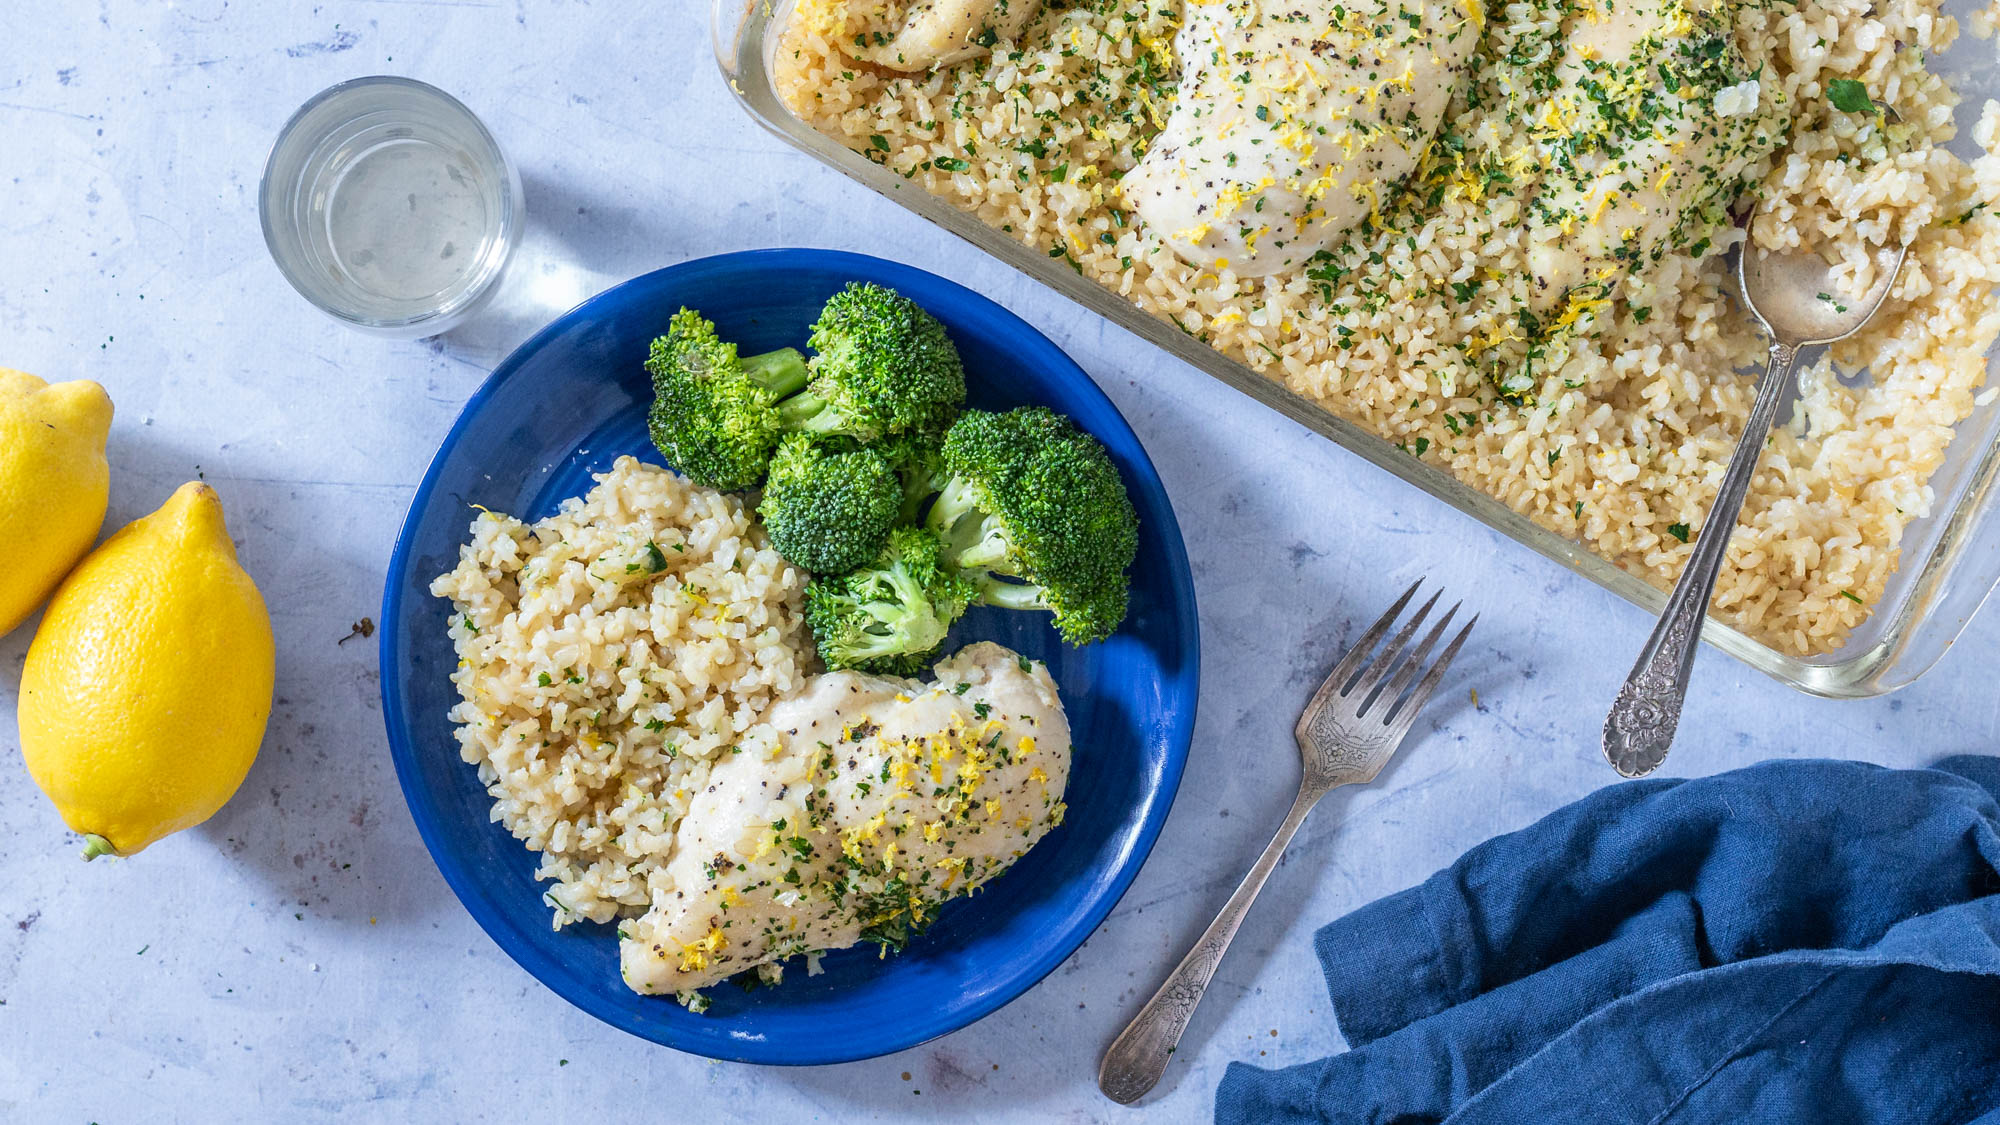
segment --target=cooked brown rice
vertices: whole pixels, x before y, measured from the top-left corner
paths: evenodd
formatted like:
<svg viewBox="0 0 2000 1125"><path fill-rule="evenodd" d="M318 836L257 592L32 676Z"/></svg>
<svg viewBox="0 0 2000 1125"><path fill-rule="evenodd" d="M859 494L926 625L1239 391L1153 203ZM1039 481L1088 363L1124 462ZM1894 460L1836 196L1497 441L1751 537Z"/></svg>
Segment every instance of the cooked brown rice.
<svg viewBox="0 0 2000 1125"><path fill-rule="evenodd" d="M668 471L623 456L586 496L566 502L558 513L532 525L493 511L476 517L456 568L434 581L431 593L452 599L456 613L449 629L461 660L452 677L463 699L452 711L463 759L475 765L494 800L492 817L542 856L539 875L555 884L546 895L558 927L581 918L601 922L645 912L663 882L676 827L718 755L774 749L777 735L759 718L772 701L803 684L803 575L777 555L742 499L694 486Z"/></svg>

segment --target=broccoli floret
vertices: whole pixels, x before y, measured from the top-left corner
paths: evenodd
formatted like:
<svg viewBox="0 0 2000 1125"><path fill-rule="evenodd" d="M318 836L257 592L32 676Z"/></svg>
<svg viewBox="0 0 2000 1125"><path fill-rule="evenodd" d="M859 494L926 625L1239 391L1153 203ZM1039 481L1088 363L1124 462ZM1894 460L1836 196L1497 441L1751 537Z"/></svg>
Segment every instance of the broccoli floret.
<svg viewBox="0 0 2000 1125"><path fill-rule="evenodd" d="M961 616L974 595L972 584L939 567L941 544L936 535L923 528L900 527L891 532L887 546L870 566L845 575L817 577L807 587L807 618L823 661L831 669L855 669L891 675L920 676L934 661L952 623Z"/></svg>
<svg viewBox="0 0 2000 1125"><path fill-rule="evenodd" d="M812 330L810 344L817 354L809 362L795 349L788 348L741 359L735 345L719 338L711 321L684 307L671 319L668 333L654 341L646 364L656 393L648 424L655 443L673 466L701 485L725 489L749 488L761 481L779 437L791 431L867 442L925 432L938 433L955 418L966 396L962 364L942 325L915 303L882 286L854 282L828 300Z"/></svg>
<svg viewBox="0 0 2000 1125"><path fill-rule="evenodd" d="M784 428L826 435L843 435L865 442L925 430L940 431L955 418L967 395L961 359L940 322L912 301L887 288L869 283L852 283L828 300L812 329L809 342L815 354L810 363L811 381L804 392L786 401L781 408Z"/></svg>
<svg viewBox="0 0 2000 1125"><path fill-rule="evenodd" d="M942 431L920 431L887 439L873 446L883 457L898 478L903 493L897 523L912 525L921 522L925 503L940 490L944 482L942 454Z"/></svg>
<svg viewBox="0 0 2000 1125"><path fill-rule="evenodd" d="M1059 633L1073 646L1108 638L1125 618L1129 584L1125 573L1137 550L1137 517L1114 464L1102 445L1062 416L1044 408L1021 408L1001 414L968 410L947 433L942 454L947 480L926 521L943 542L945 565L976 585L979 603L1010 608L1051 610Z"/></svg>
<svg viewBox="0 0 2000 1125"><path fill-rule="evenodd" d="M846 441L818 442L802 433L785 436L771 461L765 491L759 507L771 543L786 559L812 572L838 575L868 564L878 556L898 518L904 498L902 483L882 454L865 447L836 448Z"/></svg>
<svg viewBox="0 0 2000 1125"><path fill-rule="evenodd" d="M650 435L667 462L697 484L722 489L749 488L761 480L782 428L777 402L801 389L809 379L806 361L797 349L785 348L747 358L739 357L736 345L719 339L713 323L694 310L683 308L671 318L667 334L653 341L645 366L652 378L655 396L648 418Z"/></svg>

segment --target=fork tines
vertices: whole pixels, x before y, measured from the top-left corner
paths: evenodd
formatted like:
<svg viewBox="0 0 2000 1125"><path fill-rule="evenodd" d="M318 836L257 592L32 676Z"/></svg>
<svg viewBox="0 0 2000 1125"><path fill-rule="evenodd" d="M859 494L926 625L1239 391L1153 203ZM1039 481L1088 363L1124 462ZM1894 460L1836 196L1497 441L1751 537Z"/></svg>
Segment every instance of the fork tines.
<svg viewBox="0 0 2000 1125"><path fill-rule="evenodd" d="M1423 584L1421 577L1368 629L1327 679L1357 718L1379 716L1374 719L1384 725L1406 725L1432 693L1478 620L1477 613L1460 629L1426 673L1410 688L1428 655L1462 606L1462 602L1454 603L1411 651L1410 643L1438 601L1442 591L1433 594L1383 647L1379 656L1370 657Z"/></svg>

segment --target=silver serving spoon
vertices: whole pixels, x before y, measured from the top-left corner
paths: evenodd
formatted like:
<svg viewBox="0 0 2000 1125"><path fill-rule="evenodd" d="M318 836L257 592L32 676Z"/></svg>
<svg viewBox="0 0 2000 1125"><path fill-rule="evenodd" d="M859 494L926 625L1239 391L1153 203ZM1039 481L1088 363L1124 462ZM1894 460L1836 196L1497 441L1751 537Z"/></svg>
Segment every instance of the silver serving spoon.
<svg viewBox="0 0 2000 1125"><path fill-rule="evenodd" d="M1602 743L1605 755L1623 777L1640 777L1663 763L1675 734L1705 613L1748 487L1780 403L1792 389L1794 361L1800 348L1841 340L1862 328L1881 305L1900 269L1907 247L1876 250L1874 283L1865 294L1852 298L1834 293L1830 268L1813 252L1763 253L1745 242L1737 255L1737 275L1745 305L1770 337L1768 361L1744 429L1690 557L1653 632L1614 701L1603 728Z"/></svg>

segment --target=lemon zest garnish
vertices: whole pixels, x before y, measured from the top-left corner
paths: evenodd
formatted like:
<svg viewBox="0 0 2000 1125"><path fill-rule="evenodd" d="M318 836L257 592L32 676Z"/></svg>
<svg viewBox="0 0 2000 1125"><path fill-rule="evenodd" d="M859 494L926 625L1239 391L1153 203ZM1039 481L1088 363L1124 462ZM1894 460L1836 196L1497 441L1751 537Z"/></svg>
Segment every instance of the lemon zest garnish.
<svg viewBox="0 0 2000 1125"><path fill-rule="evenodd" d="M1487 351L1509 341L1523 341L1524 337L1505 328L1496 328L1491 335L1470 341L1467 345L1467 358L1475 358Z"/></svg>
<svg viewBox="0 0 2000 1125"><path fill-rule="evenodd" d="M1669 34L1674 37L1686 37L1693 29L1693 22L1684 5L1676 2L1672 7L1673 20L1668 29Z"/></svg>
<svg viewBox="0 0 2000 1125"><path fill-rule="evenodd" d="M1210 223L1204 222L1173 233L1172 237L1176 240L1192 244L1198 244L1208 235L1210 228Z"/></svg>
<svg viewBox="0 0 2000 1125"><path fill-rule="evenodd" d="M680 943L681 951L680 972L694 972L705 968L709 961L709 955L720 952L727 945L727 938L720 928L712 927L707 935L693 943Z"/></svg>
<svg viewBox="0 0 2000 1125"><path fill-rule="evenodd" d="M946 871L945 877L940 886L940 890L949 890L954 884L962 873L967 862L964 857L953 856L938 861L935 866Z"/></svg>
<svg viewBox="0 0 2000 1125"><path fill-rule="evenodd" d="M1587 298L1580 294L1572 294L1567 303L1564 310L1553 323L1553 331L1560 331L1568 328L1587 312L1611 304L1610 299L1605 297Z"/></svg>

